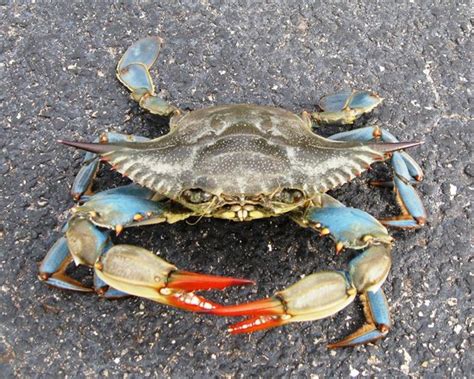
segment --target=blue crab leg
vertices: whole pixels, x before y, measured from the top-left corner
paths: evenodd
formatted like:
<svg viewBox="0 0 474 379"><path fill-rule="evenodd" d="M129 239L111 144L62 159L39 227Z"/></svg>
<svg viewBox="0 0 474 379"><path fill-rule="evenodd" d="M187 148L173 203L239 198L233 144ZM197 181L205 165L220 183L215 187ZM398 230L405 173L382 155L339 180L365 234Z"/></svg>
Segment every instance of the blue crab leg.
<svg viewBox="0 0 474 379"><path fill-rule="evenodd" d="M66 275L65 271L73 259L69 252L66 237L61 237L50 249L40 265L38 278L49 285L62 289L79 291L82 292L89 292L94 291L90 288L85 286L78 281Z"/></svg>
<svg viewBox="0 0 474 379"><path fill-rule="evenodd" d="M145 298L161 303L190 311L201 312L208 312L213 309L217 309L221 306L193 293L194 291L214 289L223 289L230 286L254 284L249 280L194 273L179 270L174 266L147 250L136 246L126 245L116 245L98 259L95 265L95 273L99 279L116 289L128 294Z"/></svg>
<svg viewBox="0 0 474 379"><path fill-rule="evenodd" d="M224 316L250 316L249 318L230 327L230 332L234 334L245 333L261 330L294 322L315 320L331 316L344 308L353 301L358 293L364 306L366 321L364 325L348 337L327 347L338 348L371 342L386 335L391 325L387 303L380 288L387 277L391 264L391 239L383 225L374 218L364 212L346 207L328 196L323 194L320 207L309 208L304 217L295 216L298 222L320 231L322 235L331 234L336 241L336 245L342 244L340 248L347 247L355 249L366 249L355 258L351 260L347 271L329 271L312 274L270 298L239 305L226 306L211 310L212 314Z"/></svg>
<svg viewBox="0 0 474 379"><path fill-rule="evenodd" d="M332 95L324 96L319 103L319 107L323 110L320 112L315 112L311 114L312 118L319 124L351 124L358 118L364 114L370 112L384 100L376 94L366 91L349 91L345 90Z"/></svg>
<svg viewBox="0 0 474 379"><path fill-rule="evenodd" d="M427 215L422 202L413 185L414 182L422 180L423 176L422 170L409 154L403 151L392 153L391 163L394 173L394 188L397 200L402 210L402 215L384 219L380 221L387 226L402 228L418 228L425 224ZM385 130L377 127L367 127L335 134L328 139L346 141L369 141L380 138L383 142L398 143L398 141L392 134ZM375 185L388 186L390 183L380 182L374 182Z"/></svg>
<svg viewBox="0 0 474 379"><path fill-rule="evenodd" d="M125 85L131 92L131 97L138 102L141 107L149 111L150 113L162 116L168 116L179 113L177 108L169 104L164 100L155 94L155 88L149 70L156 60L160 51L162 42L161 38L156 37L148 37L141 39L130 46L125 53L119 62L117 68L117 77L121 83Z"/></svg>
<svg viewBox="0 0 474 379"><path fill-rule="evenodd" d="M80 264L92 267L99 256L111 247L109 232L100 229L92 222L96 219L109 228L114 228L116 232L120 232L124 227L162 221L163 208L159 203L149 200L154 195L152 191L133 184L108 190L89 197L83 205L73 208L73 215L63 229L65 236L60 238L52 247L41 264L39 271L39 278L49 284L56 287L80 291L91 291L93 290L65 274L68 265L73 261L78 265ZM104 292L105 296L111 294L99 287L95 287L99 292Z"/></svg>
<svg viewBox="0 0 474 379"><path fill-rule="evenodd" d="M94 291L93 289L84 285L66 274L66 270L73 260L77 265L82 264L89 266L93 265L98 257L109 245L109 233L101 231L87 220L81 217L73 217L68 221L67 229L64 236L57 241L50 250L42 262L39 269L39 279L46 282L48 284L58 288L86 292Z"/></svg>
<svg viewBox="0 0 474 379"><path fill-rule="evenodd" d="M164 217L165 205L156 201L150 200L143 198L113 192L107 195L97 196L92 196L88 201L74 209L74 213L84 215L92 223L101 227L115 230L116 234L120 234L125 227L147 225L166 221L166 217Z"/></svg>
<svg viewBox="0 0 474 379"><path fill-rule="evenodd" d="M385 337L391 327L391 323L388 305L382 288L375 292L369 291L367 293L359 295L362 303L367 322L363 327L340 341L327 345L330 349L353 346L372 342L378 339Z"/></svg>
<svg viewBox="0 0 474 379"><path fill-rule="evenodd" d="M73 183L71 190L71 194L74 200L76 201L80 200L85 193L90 194L92 193L92 183L98 169L100 161L96 154L90 152L86 152L82 166ZM103 144L118 142L142 142L150 140L144 137L123 134L112 132L104 133L94 141Z"/></svg>

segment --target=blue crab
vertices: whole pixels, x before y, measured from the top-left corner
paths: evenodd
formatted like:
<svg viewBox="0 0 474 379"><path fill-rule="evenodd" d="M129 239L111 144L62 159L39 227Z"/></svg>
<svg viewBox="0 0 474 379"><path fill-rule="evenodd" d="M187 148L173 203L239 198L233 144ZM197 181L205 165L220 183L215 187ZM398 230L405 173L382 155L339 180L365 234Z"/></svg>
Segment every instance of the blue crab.
<svg viewBox="0 0 474 379"><path fill-rule="evenodd" d="M381 288L390 271L393 240L385 227L418 228L426 222L426 213L413 185L422 179L422 169L404 150L421 142L400 142L386 130L378 127L366 127L336 134L326 139L314 132L316 126L330 123L351 124L359 117L375 108L383 100L375 94L365 91L344 91L322 98L319 104L320 111L298 115L279 108L244 104L219 106L184 112L157 96L149 71L159 53L161 41L158 37L147 37L133 44L120 60L117 69L117 77L131 92L131 97L151 113L170 118L170 133L152 140L137 136L107 133L92 143L64 141L59 142L87 151L84 163L73 184L72 195L77 202L59 240L53 246L41 264L39 278L50 285L64 289L89 292L94 291L107 298L134 295L187 310L222 316L248 316L228 329L233 333L251 332L294 322L322 319L341 311L358 296L364 307L365 324L345 338L328 346L335 348L367 343L385 336L391 326L388 304ZM173 223L192 217L212 217L241 222L286 214L302 226L333 237L337 253L346 248L360 251L344 270L313 273L271 297L243 304L222 306L196 294L199 290L222 289L234 285L252 284L249 280L194 273L182 271L149 251L137 246L112 243L114 231L117 236L123 229L166 222ZM347 207L326 193L332 189L352 180L376 162L389 160L393 171L393 182L379 182L378 185L393 186L402 215L379 220L361 210ZM132 184L93 194L91 188L100 161L108 162L114 169L132 180ZM94 280L92 287L69 276L65 270L73 262L93 268Z"/></svg>

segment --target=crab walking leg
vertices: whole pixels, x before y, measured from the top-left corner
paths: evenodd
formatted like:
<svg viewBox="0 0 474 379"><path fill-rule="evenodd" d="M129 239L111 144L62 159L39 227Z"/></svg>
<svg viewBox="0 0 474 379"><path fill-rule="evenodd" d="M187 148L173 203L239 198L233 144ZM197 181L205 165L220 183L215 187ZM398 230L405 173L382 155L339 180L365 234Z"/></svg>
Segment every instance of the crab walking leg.
<svg viewBox="0 0 474 379"><path fill-rule="evenodd" d="M207 312L213 309L217 309L221 306L193 293L196 290L223 289L229 286L252 284L254 283L248 280L187 272L178 270L175 266L165 261L146 249L129 245L116 245L98 259L95 265L95 273L103 281L112 287L128 294L145 298L161 303L190 311Z"/></svg>
<svg viewBox="0 0 474 379"><path fill-rule="evenodd" d="M68 222L64 236L57 241L49 251L47 255L42 262L39 269L39 279L50 285L58 288L83 292L90 292L95 289L99 294L101 289L97 286L91 288L72 278L66 274L66 270L73 261L77 265L85 265L90 267L94 264L98 257L110 248L111 244L108 232L100 230L86 219L77 216L73 216ZM102 290L105 293L107 289Z"/></svg>
<svg viewBox="0 0 474 379"><path fill-rule="evenodd" d="M83 164L73 183L71 190L71 194L74 200L77 201L81 199L84 194L91 194L93 181L98 170L100 161L99 157L95 154L87 151L84 157ZM128 135L112 132L107 132L101 134L94 142L103 144L119 142L142 142L149 141L149 139L141 136Z"/></svg>
<svg viewBox="0 0 474 379"><path fill-rule="evenodd" d="M365 317L367 321L364 325L355 332L342 340L328 345L330 349L345 347L354 346L371 342L386 336L391 327L391 323L388 305L382 289L377 290L376 292L368 291L359 295L359 297L362 303Z"/></svg>
<svg viewBox="0 0 474 379"><path fill-rule="evenodd" d="M391 239L383 225L370 215L360 210L345 207L325 194L322 198L326 203L320 208L310 208L298 222L319 230L322 235L330 234L336 241L336 249L340 251L344 247L365 250L355 258L351 260L347 271L329 271L312 274L270 298L240 305L228 306L215 309L211 313L224 316L250 316L250 318L231 326L229 330L232 334L251 332L294 322L316 320L331 316L346 307L359 294L365 310L366 322L360 329L337 343L329 345L330 348L344 347L371 342L386 335L391 325L387 303L380 288L388 275L391 264Z"/></svg>
<svg viewBox="0 0 474 379"><path fill-rule="evenodd" d="M320 112L313 112L311 115L313 120L318 124L351 124L358 118L364 114L370 112L384 100L376 94L366 91L349 91L345 90L335 94L326 96L321 99L318 105L323 110Z"/></svg>
<svg viewBox="0 0 474 379"><path fill-rule="evenodd" d="M49 285L62 289L84 292L89 292L94 291L90 288L85 286L78 281L70 277L65 273L67 268L73 259L69 252L66 237L61 237L50 249L40 265L38 278Z"/></svg>
<svg viewBox="0 0 474 379"><path fill-rule="evenodd" d="M418 228L424 225L426 222L427 215L422 202L413 186L409 183L411 177L407 167L402 157L399 153L394 153L391 160L394 171L394 189L398 203L402 210L402 215L388 218L380 220L384 225L401 228Z"/></svg>
<svg viewBox="0 0 474 379"><path fill-rule="evenodd" d="M402 215L381 220L382 223L389 226L403 228L417 228L422 226L426 221L427 215L421 200L413 185L414 182L421 181L423 177L423 173L420 167L409 154L403 151L399 152L393 152L391 160L391 164L394 174L394 189L396 193L397 200L402 210ZM380 139L384 142L397 143L398 141L392 134L385 130L377 127L367 127L335 134L328 138L333 140L348 141L370 141L376 139ZM380 183L376 182L373 184L385 186L389 184L384 182Z"/></svg>
<svg viewBox="0 0 474 379"><path fill-rule="evenodd" d="M125 85L131 92L131 98L138 102L141 107L149 111L150 113L162 116L168 116L179 113L177 108L169 104L164 100L155 94L155 88L149 70L156 60L161 48L162 40L158 37L154 36L141 39L130 46L125 53L119 62L117 68L117 77L121 83Z"/></svg>

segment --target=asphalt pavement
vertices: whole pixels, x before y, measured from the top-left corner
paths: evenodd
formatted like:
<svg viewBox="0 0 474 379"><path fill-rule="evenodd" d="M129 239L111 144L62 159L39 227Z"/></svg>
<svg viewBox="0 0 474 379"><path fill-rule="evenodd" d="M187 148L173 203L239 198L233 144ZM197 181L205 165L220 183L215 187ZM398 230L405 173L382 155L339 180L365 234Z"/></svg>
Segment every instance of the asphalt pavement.
<svg viewBox="0 0 474 379"><path fill-rule="evenodd" d="M472 222L473 159L471 6L468 1L433 2L344 2L210 1L195 2L126 4L61 2L25 4L0 0L0 289L0 377L313 377L472 377ZM393 267L384 287L392 311L393 327L388 336L377 344L328 352L326 344L344 336L363 323L361 306L357 302L331 318L313 322L300 323L250 335L228 336L226 327L232 320L188 313L137 298L113 301L52 289L37 280L37 266L56 239L73 203L68 192L81 163L82 153L55 143L58 138L92 141L101 131L116 131L153 137L167 132L167 121L141 111L115 77L115 64L128 46L145 35L160 35L166 43L152 75L164 97L184 110L226 103L252 103L278 106L297 112L314 109L319 97L344 88L372 89L385 98L383 105L355 126L376 122L403 140L425 140L425 144L409 151L425 170L425 181L417 187L429 214L428 225L417 231L391 231L396 240L393 254ZM214 300L226 303L241 302L269 295L320 269L345 268L351 252L335 256L332 242L283 218L244 223L202 219L194 225L185 222L126 231L120 240L146 247L180 267L190 270L254 279L258 285L208 295ZM380 163L368 174L330 193L343 202L381 217L397 213L398 209L392 191L368 186L369 178L390 177L389 167ZM98 188L108 188L124 181L104 167L98 179ZM324 127L319 132L325 135L348 128Z"/></svg>

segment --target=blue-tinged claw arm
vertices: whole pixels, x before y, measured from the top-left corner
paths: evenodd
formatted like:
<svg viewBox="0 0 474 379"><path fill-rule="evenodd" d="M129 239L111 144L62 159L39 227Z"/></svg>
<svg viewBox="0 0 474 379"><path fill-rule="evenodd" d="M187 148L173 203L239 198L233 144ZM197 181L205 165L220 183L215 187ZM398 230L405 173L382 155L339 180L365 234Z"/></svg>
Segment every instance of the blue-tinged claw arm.
<svg viewBox="0 0 474 379"><path fill-rule="evenodd" d="M114 298L132 295L144 297L165 304L192 311L208 311L220 306L194 294L196 290L219 289L234 285L252 284L249 280L230 278L179 271L172 265L148 251L136 246L112 244L109 230L114 230L118 236L125 228L142 225L148 225L163 222L173 223L185 219L193 214L192 211L186 210L156 201L154 192L131 183L131 185L116 188L93 195L84 202L73 209L73 214L65 229L65 234L52 248L40 266L39 278L54 287L80 291L94 291L107 298ZM72 260L78 265L83 265L94 268L94 288L88 287L64 274Z"/></svg>
<svg viewBox="0 0 474 379"><path fill-rule="evenodd" d="M393 185L398 203L402 211L401 215L380 220L384 225L401 228L419 228L425 224L427 216L424 206L418 194L413 185L423 179L423 173L421 168L411 156L404 151L392 152L391 163L394 175ZM365 127L349 131L338 133L329 137L329 139L343 141L361 141L365 142L379 139L384 142L393 143L399 143L398 139L384 129L377 127ZM382 182L372 182L372 184L380 186L390 186L392 183Z"/></svg>
<svg viewBox="0 0 474 379"><path fill-rule="evenodd" d="M164 100L155 94L155 88L149 70L156 60L161 48L162 41L159 37L153 36L141 39L130 46L125 53L119 62L117 68L117 77L121 83L125 85L131 92L131 97L138 102L141 107L149 111L150 113L162 116L168 116L179 113L177 108L169 104Z"/></svg>
<svg viewBox="0 0 474 379"><path fill-rule="evenodd" d="M315 112L311 114L312 119L318 124L351 124L358 118L364 114L369 113L383 101L384 99L375 94L367 91L342 91L335 94L326 96L320 100L319 105L322 111L320 112Z"/></svg>
<svg viewBox="0 0 474 379"><path fill-rule="evenodd" d="M366 323L355 332L337 343L329 344L328 348L338 348L368 343L385 336L391 325L388 306L381 288L389 272L391 265L391 239L384 226L371 216L360 210L345 207L340 203L326 195L322 195L319 206L308 208L305 213L293 215L299 224L314 228L323 235L329 234L336 241L336 249L340 250L344 247L355 249L364 249L358 256L350 261L348 270L319 272L308 276L272 297L244 304L228 306L213 309L211 313L224 316L249 316L249 318L233 325L229 329L232 334L246 333L282 325L292 322L315 320L331 316L344 308L353 301L358 294L363 304Z"/></svg>
<svg viewBox="0 0 474 379"><path fill-rule="evenodd" d="M151 200L154 196L154 192L134 184L128 185L104 191L90 197L82 197L84 203L75 207L72 211L73 215L68 221L63 231L65 235L54 244L40 265L39 272L39 278L48 284L59 288L80 291L92 291L93 289L68 276L65 271L73 261L78 265L93 267L98 257L105 253L112 245L108 229L113 229L118 233L126 227L151 223L162 222L165 209L162 204ZM94 289L102 293L107 292L107 288L97 282Z"/></svg>

